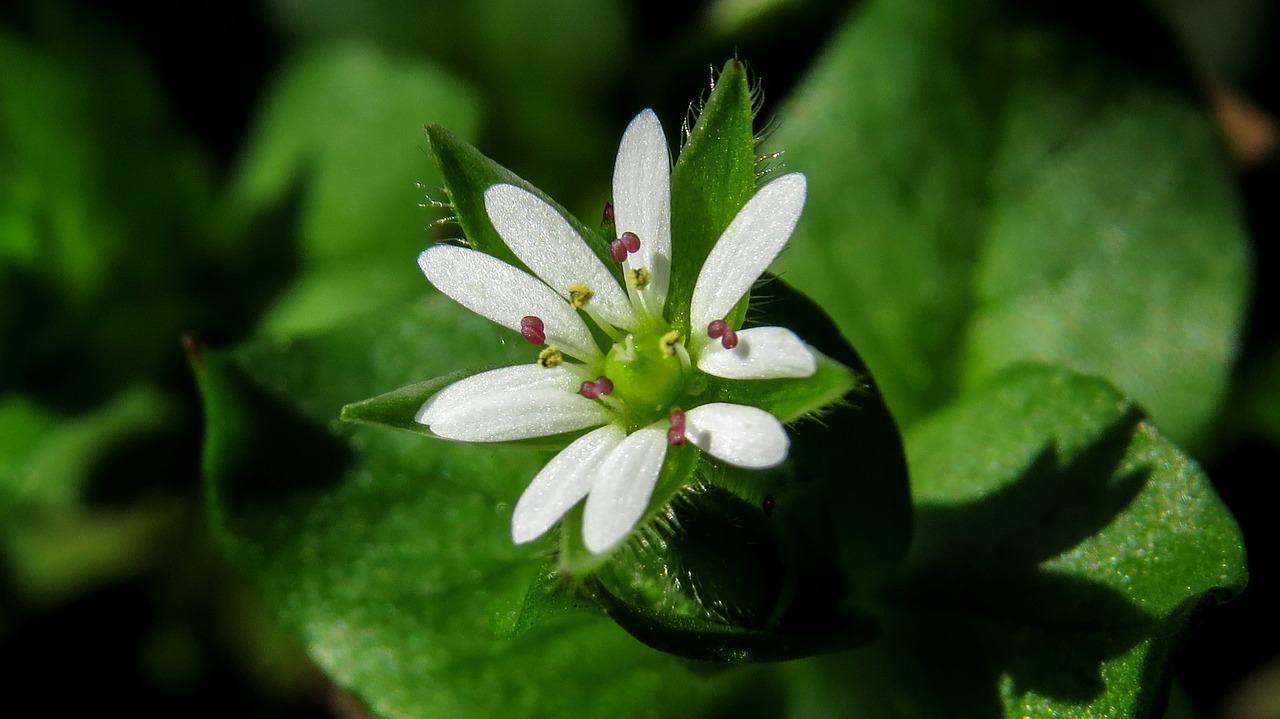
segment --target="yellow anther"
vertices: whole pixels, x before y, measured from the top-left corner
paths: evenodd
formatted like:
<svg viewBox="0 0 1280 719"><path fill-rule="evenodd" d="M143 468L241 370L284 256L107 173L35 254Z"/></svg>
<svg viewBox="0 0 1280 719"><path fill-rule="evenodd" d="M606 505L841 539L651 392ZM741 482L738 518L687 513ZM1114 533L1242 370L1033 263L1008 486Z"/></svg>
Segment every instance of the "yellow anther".
<svg viewBox="0 0 1280 719"><path fill-rule="evenodd" d="M573 283L568 286L569 296L569 302L574 309L581 309L588 304L594 294L587 284L577 283Z"/></svg>
<svg viewBox="0 0 1280 719"><path fill-rule="evenodd" d="M546 368L556 367L563 363L563 353L554 345L548 345L538 354L538 364Z"/></svg>
<svg viewBox="0 0 1280 719"><path fill-rule="evenodd" d="M671 357L675 355L677 351L676 347L680 344L681 336L677 331L673 330L667 333L660 338L660 348L664 356Z"/></svg>
<svg viewBox="0 0 1280 719"><path fill-rule="evenodd" d="M630 284L637 289L644 289L650 282L652 278L648 269L643 267L631 269L629 278Z"/></svg>

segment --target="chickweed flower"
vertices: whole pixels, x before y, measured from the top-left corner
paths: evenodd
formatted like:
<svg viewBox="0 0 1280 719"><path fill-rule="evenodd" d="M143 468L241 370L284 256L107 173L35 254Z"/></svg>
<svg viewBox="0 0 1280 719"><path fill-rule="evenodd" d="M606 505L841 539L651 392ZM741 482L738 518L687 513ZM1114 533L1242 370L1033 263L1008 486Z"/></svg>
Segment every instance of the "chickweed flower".
<svg viewBox="0 0 1280 719"><path fill-rule="evenodd" d="M440 244L420 253L419 266L437 288L469 309L520 334L532 345L529 362L475 374L446 386L423 404L415 419L439 437L466 442L503 442L583 431L535 476L513 510L512 538L522 544L543 535L583 499L583 542L590 552L603 555L627 538L645 516L670 445L688 443L724 463L750 469L768 469L786 460L790 440L781 422L766 410L749 405L699 399L699 374L737 381L807 377L815 373L818 361L808 346L787 328L768 326L743 328L730 325L734 309L785 246L800 216L806 197L806 178L800 173L784 174L761 187L739 211L710 252L700 270L687 308L688 328L673 327L667 300L672 267L683 260L671 234L671 161L663 129L655 113L646 109L631 122L622 138L614 170L612 213L617 233L608 254L620 267L611 269L556 209L528 190L509 184L494 184L484 192L485 211L503 241L534 275L476 249Z"/></svg>

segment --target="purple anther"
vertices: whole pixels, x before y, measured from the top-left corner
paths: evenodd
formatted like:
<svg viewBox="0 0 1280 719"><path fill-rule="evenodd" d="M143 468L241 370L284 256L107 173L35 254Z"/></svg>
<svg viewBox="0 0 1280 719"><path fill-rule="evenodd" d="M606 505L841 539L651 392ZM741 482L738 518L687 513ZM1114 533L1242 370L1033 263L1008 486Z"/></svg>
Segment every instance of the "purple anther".
<svg viewBox="0 0 1280 719"><path fill-rule="evenodd" d="M771 495L767 495L763 498L762 505L762 509L766 517L771 517L776 507L776 499Z"/></svg>
<svg viewBox="0 0 1280 719"><path fill-rule="evenodd" d="M545 343L546 339L543 320L535 316L526 316L522 318L520 325L520 330L523 337L530 342L536 345L541 345Z"/></svg>
<svg viewBox="0 0 1280 719"><path fill-rule="evenodd" d="M587 399L596 399L600 394L599 390L596 383L591 381L582 381L580 388L580 394Z"/></svg>
<svg viewBox="0 0 1280 719"><path fill-rule="evenodd" d="M624 233L617 239L621 242L627 253L636 253L640 248L640 240L639 236L629 231Z"/></svg>
<svg viewBox="0 0 1280 719"><path fill-rule="evenodd" d="M721 345L726 349L732 349L738 345L738 337L736 331L727 328L721 338Z"/></svg>
<svg viewBox="0 0 1280 719"><path fill-rule="evenodd" d="M611 380L604 376L600 376L595 380L594 385L599 395L607 395L612 393L614 386Z"/></svg>
<svg viewBox="0 0 1280 719"><path fill-rule="evenodd" d="M614 260L620 263L625 261L627 258L627 252L621 240L620 239L616 239L610 243L610 251Z"/></svg>
<svg viewBox="0 0 1280 719"><path fill-rule="evenodd" d="M723 320L718 319L711 322L708 326L707 330L708 336L714 339L721 338L729 328L726 322Z"/></svg>
<svg viewBox="0 0 1280 719"><path fill-rule="evenodd" d="M605 225L613 225L615 221L614 207L612 203L606 203L603 210L602 223Z"/></svg>
<svg viewBox="0 0 1280 719"><path fill-rule="evenodd" d="M674 445L680 445L685 441L686 435L686 423L685 413L680 410L673 410L669 417L669 427L667 437L669 444Z"/></svg>

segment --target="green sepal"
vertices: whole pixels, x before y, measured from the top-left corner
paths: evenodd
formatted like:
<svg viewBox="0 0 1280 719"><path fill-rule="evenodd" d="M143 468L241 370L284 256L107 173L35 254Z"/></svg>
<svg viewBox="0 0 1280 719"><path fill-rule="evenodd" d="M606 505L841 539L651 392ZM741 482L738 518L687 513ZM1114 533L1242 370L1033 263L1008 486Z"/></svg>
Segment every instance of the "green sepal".
<svg viewBox="0 0 1280 719"><path fill-rule="evenodd" d="M504 243L489 218L484 205L484 191L494 184L507 183L523 188L545 201L562 215L619 281L623 282L620 266L611 258L608 242L597 232L592 230L536 187L486 156L473 146L438 125L430 125L424 129L449 197L454 220L461 227L470 246L522 269L529 270Z"/></svg>
<svg viewBox="0 0 1280 719"><path fill-rule="evenodd" d="M652 522L681 489L688 485L699 462L700 452L689 443L676 446L669 446L654 491L647 508L637 525L640 529ZM582 537L582 516L584 503L579 503L561 522L561 542L560 565L569 575L584 576L596 571L626 546L635 540L635 532L623 544L604 554L594 554L585 547Z"/></svg>
<svg viewBox="0 0 1280 719"><path fill-rule="evenodd" d="M671 175L671 221L673 261L667 302L668 318L673 326L693 333L701 328L688 328L688 309L697 277L708 254L734 217L755 191L755 139L753 129L752 95L743 63L735 58L725 65L679 154ZM745 297L726 320L734 327L739 327L748 302Z"/></svg>

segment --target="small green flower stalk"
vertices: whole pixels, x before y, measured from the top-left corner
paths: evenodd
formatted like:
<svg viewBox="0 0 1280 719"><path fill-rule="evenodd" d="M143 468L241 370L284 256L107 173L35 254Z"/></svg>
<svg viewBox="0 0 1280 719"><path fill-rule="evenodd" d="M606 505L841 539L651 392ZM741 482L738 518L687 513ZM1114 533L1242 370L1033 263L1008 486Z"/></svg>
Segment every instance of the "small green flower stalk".
<svg viewBox="0 0 1280 719"><path fill-rule="evenodd" d="M735 661L796 656L848 646L869 634L869 626L847 599L870 589L840 566L839 517L824 504L848 495L849 483L890 481L900 511L887 513L902 527L871 554L893 555L905 535L906 495L899 440L865 370L817 308L775 279L755 294L769 298L768 316L752 305L753 289L785 246L803 211L808 181L801 172L762 172L755 156L752 95L739 62L725 67L673 167L664 130L653 110L641 111L623 132L601 229L592 231L530 185L439 128L427 129L465 244L442 243L421 252L419 266L433 286L468 309L512 331L512 341L528 342L527 361L426 383L346 408L346 419L384 422L458 442L535 444L557 450L513 505L510 536L515 544L532 543L560 528L542 597L567 592L590 598L633 633L655 646L690 656ZM818 445L844 412L860 413L890 470L880 477L811 468L844 448ZM834 345L835 358L810 343Z"/></svg>

